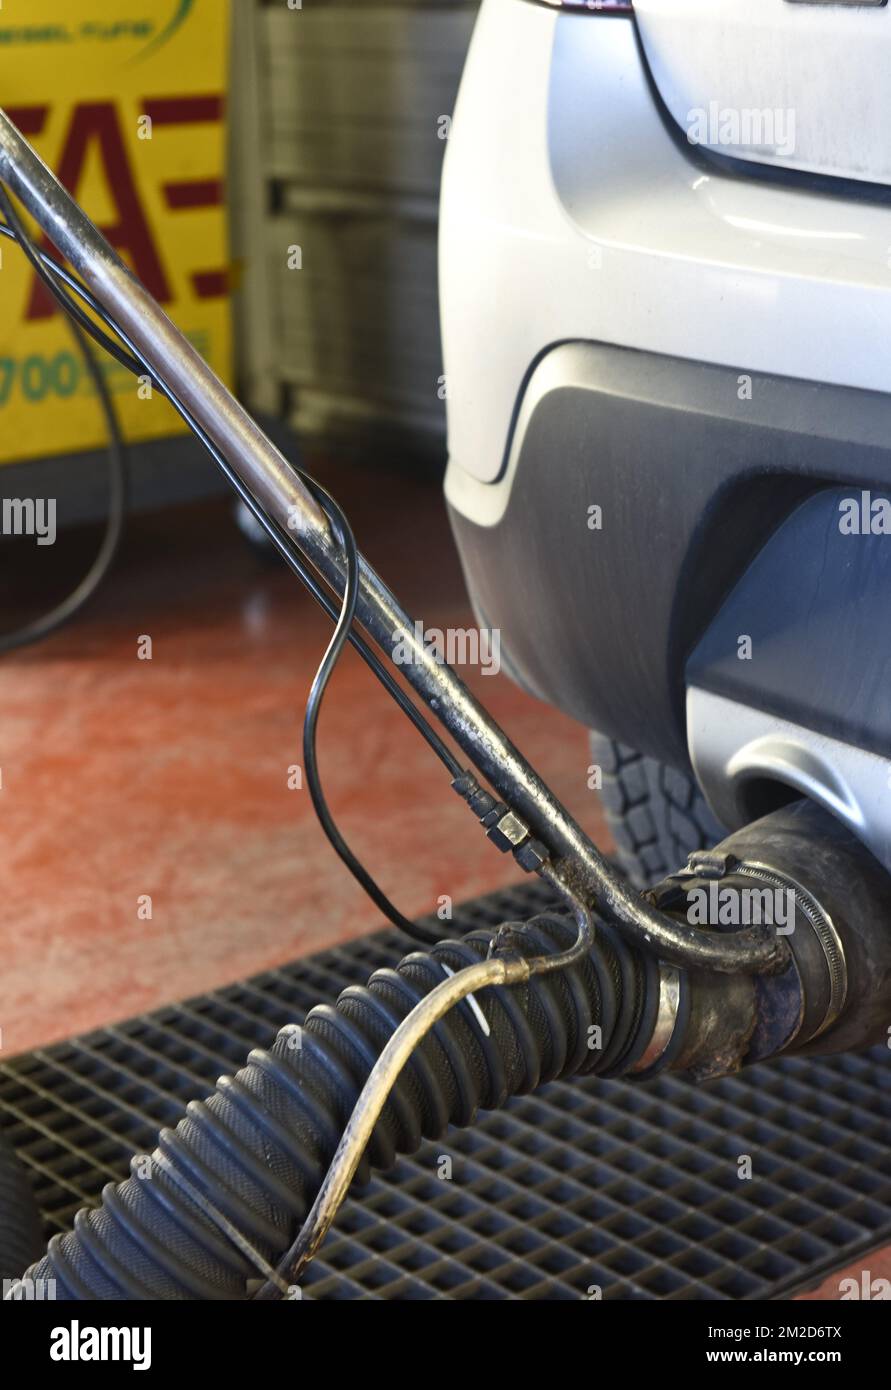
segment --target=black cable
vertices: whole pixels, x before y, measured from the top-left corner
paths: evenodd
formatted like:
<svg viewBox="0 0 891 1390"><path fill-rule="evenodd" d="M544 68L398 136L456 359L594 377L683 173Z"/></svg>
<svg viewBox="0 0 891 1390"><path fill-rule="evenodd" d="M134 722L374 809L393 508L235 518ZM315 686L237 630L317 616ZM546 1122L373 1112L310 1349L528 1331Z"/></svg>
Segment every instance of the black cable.
<svg viewBox="0 0 891 1390"><path fill-rule="evenodd" d="M117 414L106 382L77 315L66 319L97 395L104 418L108 437L107 447L109 500L106 526L99 549L88 571L65 599L46 613L17 629L0 635L0 655L43 639L66 622L88 602L110 570L121 541L127 510L127 481L125 449ZM0 183L0 208L9 225L3 231L16 241L41 278L45 279L39 251L32 244L4 187Z"/></svg>
<svg viewBox="0 0 891 1390"><path fill-rule="evenodd" d="M87 288L49 255L33 247L43 264L38 272L57 301L98 344L134 375L148 375L217 464L239 496L264 529L281 556L331 618L336 620L339 608L317 580L289 538L281 535L273 519L261 508L199 424L134 349L132 354L98 327L71 297L61 290L59 281L68 286L124 341L130 342ZM461 775L464 769L418 708L398 684L359 632L354 629L349 634L349 641L449 771L453 778ZM336 506L332 498L303 470L294 468L305 485L318 487L330 504ZM16 234L0 221L0 234L16 241Z"/></svg>
<svg viewBox="0 0 891 1390"><path fill-rule="evenodd" d="M322 790L317 757L317 726L323 696L349 635L355 614L358 596L359 558L354 535L345 513L325 489L307 474L302 474L304 481L325 511L345 559L347 577L340 616L328 647L313 682L307 702L303 735L304 766L308 787L321 827L341 860L366 893L392 923L413 939L434 945L439 935L426 932L402 914L385 895L343 838L331 814Z"/></svg>
<svg viewBox="0 0 891 1390"><path fill-rule="evenodd" d="M349 847L330 813L321 783L316 750L316 733L322 698L346 642L350 641L455 779L464 769L353 626L358 595L359 557L355 539L344 512L325 489L300 468L295 471L325 511L344 552L347 577L340 611L306 566L290 539L284 537L192 415L165 383L160 381L128 336L82 284L51 257L32 244L1 184L0 202L9 226L0 225L0 232L19 241L42 280L80 332L88 334L134 375L148 374L208 452L269 535L275 547L329 615L336 618L335 630L312 685L304 719L304 756L307 784L320 824L337 855L386 917L409 937L426 945L436 941L439 934L426 932L393 905ZM117 342L102 331L62 286L72 289L117 337Z"/></svg>

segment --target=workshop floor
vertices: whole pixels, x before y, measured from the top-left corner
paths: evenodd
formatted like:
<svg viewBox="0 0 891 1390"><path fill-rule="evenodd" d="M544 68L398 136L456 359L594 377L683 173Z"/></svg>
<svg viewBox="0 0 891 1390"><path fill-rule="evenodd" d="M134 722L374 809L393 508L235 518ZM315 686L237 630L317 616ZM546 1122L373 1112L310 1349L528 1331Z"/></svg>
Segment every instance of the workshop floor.
<svg viewBox="0 0 891 1390"><path fill-rule="evenodd" d="M228 982L374 928L380 917L337 860L317 826L307 790L288 790L288 766L299 762L303 703L330 629L311 599L283 569L254 556L234 527L227 501L132 519L122 559L88 610L53 638L0 660L0 881L3 887L1 1044L4 1057ZM504 884L517 870L488 844L451 791L441 766L350 650L329 691L320 725L321 763L330 802L348 839L401 908L412 916L436 910L444 894L457 902ZM362 548L412 612L439 629L472 622L437 482L404 473L329 464L323 478L347 508ZM469 671L468 679L586 827L606 843L594 793L586 789L588 755L584 730L516 690L505 678ZM18 542L0 577L4 626L21 621L21 604L43 605L63 592L87 563L96 536L68 535L51 549ZM138 659L140 638L151 637L152 660Z"/></svg>

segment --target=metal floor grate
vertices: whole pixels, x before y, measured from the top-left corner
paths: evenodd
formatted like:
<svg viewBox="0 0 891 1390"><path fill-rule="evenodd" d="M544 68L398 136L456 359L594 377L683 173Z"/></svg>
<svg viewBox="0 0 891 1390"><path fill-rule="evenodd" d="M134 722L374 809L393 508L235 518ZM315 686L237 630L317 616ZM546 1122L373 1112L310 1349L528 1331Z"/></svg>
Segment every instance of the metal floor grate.
<svg viewBox="0 0 891 1390"><path fill-rule="evenodd" d="M347 1203L304 1283L309 1298L580 1299L598 1285L604 1298L751 1299L780 1297L891 1238L891 1050L883 1049L824 1062L781 1062L697 1088L671 1075L643 1085L597 1081L553 1084L406 1160ZM252 1046L267 1043L278 1027L407 953L406 938L387 930L210 994L14 1060L0 1068L0 1119L31 1172L49 1234L69 1228L78 1207L95 1201L104 1183L127 1176L130 1153L150 1149L159 1126L175 1124L187 1100L206 1094L222 1071L237 1069ZM456 912L455 933L532 915L552 901L536 882L482 899ZM753 1180L739 1180L738 1159L752 1156ZM437 1176L443 1154L452 1157L451 1181Z"/></svg>

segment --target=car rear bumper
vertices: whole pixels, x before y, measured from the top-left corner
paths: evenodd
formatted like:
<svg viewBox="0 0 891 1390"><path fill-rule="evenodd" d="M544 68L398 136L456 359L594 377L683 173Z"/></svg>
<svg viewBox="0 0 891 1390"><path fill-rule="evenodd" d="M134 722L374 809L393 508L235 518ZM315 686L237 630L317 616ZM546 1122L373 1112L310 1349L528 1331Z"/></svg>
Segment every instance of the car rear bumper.
<svg viewBox="0 0 891 1390"><path fill-rule="evenodd" d="M441 212L440 279L451 468L483 481L494 481L505 468L519 400L536 362L556 343L592 341L765 374L880 391L891 383L891 205L763 181L754 166L748 176L704 165L662 111L631 19L562 14L517 0L483 0L449 138Z"/></svg>
<svg viewBox="0 0 891 1390"><path fill-rule="evenodd" d="M738 392L736 370L595 344L566 344L548 353L530 377L517 420L508 464L499 481L489 485L451 468L445 489L467 580L481 623L500 632L503 665L523 685L584 723L678 767L688 762L687 687L692 683L851 745L887 751L891 706L885 675L891 667L891 626L881 616L882 575L891 586L891 535L841 537L836 494L891 493L891 396L763 375L754 378L752 394ZM762 553L771 558L768 583L740 588ZM738 638L750 636L754 659L736 661ZM826 502L811 515L814 497Z"/></svg>

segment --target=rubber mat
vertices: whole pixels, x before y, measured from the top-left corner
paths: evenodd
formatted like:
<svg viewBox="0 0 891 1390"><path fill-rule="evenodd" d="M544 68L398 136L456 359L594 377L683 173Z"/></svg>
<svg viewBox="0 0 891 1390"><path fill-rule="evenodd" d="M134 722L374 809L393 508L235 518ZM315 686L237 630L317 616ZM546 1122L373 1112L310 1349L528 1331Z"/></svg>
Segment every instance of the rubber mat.
<svg viewBox="0 0 891 1390"><path fill-rule="evenodd" d="M596 1081L553 1084L425 1148L349 1200L304 1282L305 1295L317 1299L557 1299L759 1299L785 1296L891 1237L891 1050L885 1049L823 1062L783 1061L697 1088L673 1075L642 1084ZM127 1176L130 1153L150 1149L160 1126L175 1124L187 1100L206 1094L222 1071L238 1069L252 1046L268 1043L278 1028L412 949L399 933L389 931L360 939L233 986L14 1060L0 1067L0 1120L31 1172L49 1235L70 1226L77 1208L95 1202L104 1183ZM526 917L553 904L538 881L468 904L455 913L454 933Z"/></svg>

